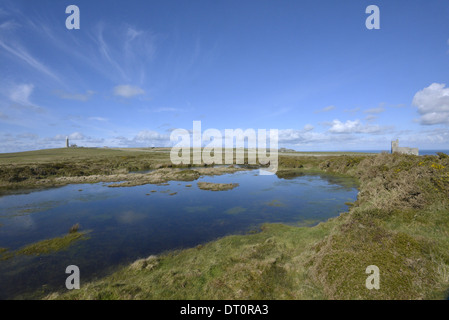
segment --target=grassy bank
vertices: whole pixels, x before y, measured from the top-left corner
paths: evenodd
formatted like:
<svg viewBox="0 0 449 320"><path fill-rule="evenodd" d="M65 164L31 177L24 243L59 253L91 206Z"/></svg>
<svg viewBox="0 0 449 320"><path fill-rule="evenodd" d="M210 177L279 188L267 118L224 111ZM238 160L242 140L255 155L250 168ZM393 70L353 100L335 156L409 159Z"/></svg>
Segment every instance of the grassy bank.
<svg viewBox="0 0 449 320"><path fill-rule="evenodd" d="M447 155L431 156L417 156L380 154L375 156L280 156L278 176L286 178L299 174L325 172L355 177L360 182L358 199L346 213L313 227L295 227L276 224L266 224L259 233L240 236L230 236L190 249L144 258L102 280L84 285L80 290L60 294L56 293L47 298L56 299L318 299L441 299L446 296L449 285L449 202L449 159ZM368 265L376 265L380 271L380 290L368 290L364 284L368 276L365 272Z"/></svg>
<svg viewBox="0 0 449 320"><path fill-rule="evenodd" d="M63 148L59 149L51 149L16 153L0 154L0 194L4 194L16 190L30 189L58 185L55 181L56 178L69 177L77 177L108 176L120 174L125 174L129 172L162 168L172 166L169 158L169 154L165 152L134 150L127 151L121 150L84 148Z"/></svg>

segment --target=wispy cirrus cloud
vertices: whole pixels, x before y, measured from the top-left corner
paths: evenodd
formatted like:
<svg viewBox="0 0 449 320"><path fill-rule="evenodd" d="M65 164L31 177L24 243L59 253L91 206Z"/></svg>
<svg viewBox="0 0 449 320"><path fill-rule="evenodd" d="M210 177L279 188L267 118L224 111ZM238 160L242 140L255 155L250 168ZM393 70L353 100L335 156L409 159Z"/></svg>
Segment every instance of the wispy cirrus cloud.
<svg viewBox="0 0 449 320"><path fill-rule="evenodd" d="M9 31L14 29L18 27L20 25L13 20L9 20L0 24L0 31Z"/></svg>
<svg viewBox="0 0 449 320"><path fill-rule="evenodd" d="M144 90L137 86L127 85L119 85L115 87L114 87L113 91L114 95L119 96L125 98L131 98L136 96L145 94Z"/></svg>
<svg viewBox="0 0 449 320"><path fill-rule="evenodd" d="M35 104L30 101L30 97L34 89L34 84L20 84L12 87L9 92L9 98L12 104L10 106L11 109L32 111L40 113L44 112L43 108Z"/></svg>
<svg viewBox="0 0 449 320"><path fill-rule="evenodd" d="M107 118L99 117L88 117L88 120L93 121L98 121L105 122L109 120Z"/></svg>
<svg viewBox="0 0 449 320"><path fill-rule="evenodd" d="M314 111L314 113L323 113L331 111L335 109L336 107L334 105L330 105L330 106L325 107L321 109Z"/></svg>
<svg viewBox="0 0 449 320"><path fill-rule="evenodd" d="M169 107L160 107L162 108L157 108L152 111L154 112L178 112L182 111L182 109Z"/></svg>
<svg viewBox="0 0 449 320"><path fill-rule="evenodd" d="M113 56L112 49L111 48L105 40L104 37L104 24L100 23L97 28L97 33L96 38L98 46L99 51L102 57L119 73L120 77L126 81L130 80L128 76L121 66L116 60Z"/></svg>
<svg viewBox="0 0 449 320"><path fill-rule="evenodd" d="M89 100L95 93L93 90L87 90L86 93L82 94L83 93L70 93L62 91L56 91L56 94L62 99L73 100L82 101L84 102Z"/></svg>
<svg viewBox="0 0 449 320"><path fill-rule="evenodd" d="M364 110L363 112L369 114L379 114L385 111L385 108L381 107L376 107L378 108L372 108Z"/></svg>
<svg viewBox="0 0 449 320"><path fill-rule="evenodd" d="M114 26L109 25L102 21L94 28L95 33L92 38L96 44L97 51L100 55L98 60L102 66L106 65L113 71L113 75L116 81L126 82L135 81L142 83L145 81L145 71L152 60L156 51L156 36L149 30L139 29L133 26L125 24ZM96 56L95 51L92 55Z"/></svg>
<svg viewBox="0 0 449 320"><path fill-rule="evenodd" d="M349 109L345 109L344 112L351 113L357 113L359 110L360 112L360 108L358 107L354 107L356 108Z"/></svg>
<svg viewBox="0 0 449 320"><path fill-rule="evenodd" d="M13 56L18 59L24 62L36 70L50 77L59 82L61 81L59 77L48 67L39 61L35 58L25 49L19 45L15 44L9 45L0 39L0 47L1 47L8 52Z"/></svg>

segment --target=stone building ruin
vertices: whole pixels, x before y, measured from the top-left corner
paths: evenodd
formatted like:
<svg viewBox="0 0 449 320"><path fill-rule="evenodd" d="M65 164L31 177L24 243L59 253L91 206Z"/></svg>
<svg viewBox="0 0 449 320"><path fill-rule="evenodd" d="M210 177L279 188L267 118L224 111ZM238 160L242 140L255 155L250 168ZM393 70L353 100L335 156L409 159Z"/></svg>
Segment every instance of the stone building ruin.
<svg viewBox="0 0 449 320"><path fill-rule="evenodd" d="M397 139L391 142L391 153L411 154L412 155L419 155L419 152L418 148L400 147L399 146L399 140Z"/></svg>

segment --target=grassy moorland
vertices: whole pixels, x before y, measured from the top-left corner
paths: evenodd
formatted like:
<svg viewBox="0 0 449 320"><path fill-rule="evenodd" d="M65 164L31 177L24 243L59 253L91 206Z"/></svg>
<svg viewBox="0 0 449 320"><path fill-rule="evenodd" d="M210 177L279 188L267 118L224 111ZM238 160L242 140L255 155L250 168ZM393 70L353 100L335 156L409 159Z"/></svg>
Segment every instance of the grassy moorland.
<svg viewBox="0 0 449 320"><path fill-rule="evenodd" d="M49 299L442 299L447 296L449 285L449 157L443 153L436 156L418 156L393 154L364 155L288 156L280 154L278 177L287 178L300 174L324 172L357 178L359 182L359 194L349 211L313 227L296 227L279 224L265 224L258 233L226 237L189 249L143 258L102 280L83 284L80 290L51 294ZM13 164L0 158L2 185L8 191L12 184L32 184L36 178L22 173L20 168L38 171L62 163L76 171L83 167L83 175L100 170L105 174L109 171L149 168L168 163L168 155L163 153L153 154L138 151L100 150L108 155L91 155L84 158L48 159L38 162L20 160ZM380 271L380 290L369 290L364 286L368 276L365 272L368 265L377 265ZM2 180L13 172L23 179L16 182ZM64 175L64 171L57 170L54 175Z"/></svg>
<svg viewBox="0 0 449 320"><path fill-rule="evenodd" d="M8 193L14 190L19 190L51 186L61 184L54 180L59 177L83 177L96 175L101 176L110 176L116 174L121 174L133 171L148 170L172 166L167 152L152 151L150 157L148 150L128 150L81 148L61 148L15 153L0 154L0 194Z"/></svg>

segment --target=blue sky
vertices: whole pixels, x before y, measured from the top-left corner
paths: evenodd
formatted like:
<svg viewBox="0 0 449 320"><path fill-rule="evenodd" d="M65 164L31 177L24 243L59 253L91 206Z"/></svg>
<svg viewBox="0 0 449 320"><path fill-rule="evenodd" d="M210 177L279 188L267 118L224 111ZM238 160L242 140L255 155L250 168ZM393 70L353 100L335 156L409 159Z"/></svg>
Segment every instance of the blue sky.
<svg viewBox="0 0 449 320"><path fill-rule="evenodd" d="M168 138L174 128L192 129L193 120L201 120L203 129L279 129L279 146L303 150L347 150L390 149L390 140L400 138L400 145L428 149L449 149L449 2L433 0L421 1L350 0L240 1L139 1L135 0L83 1L15 1L0 0L0 152L12 152L65 146L65 136L78 146L140 147L173 145ZM80 30L68 30L65 25L67 5L76 4L80 10ZM368 30L365 25L367 5L376 4L380 10L380 30Z"/></svg>

